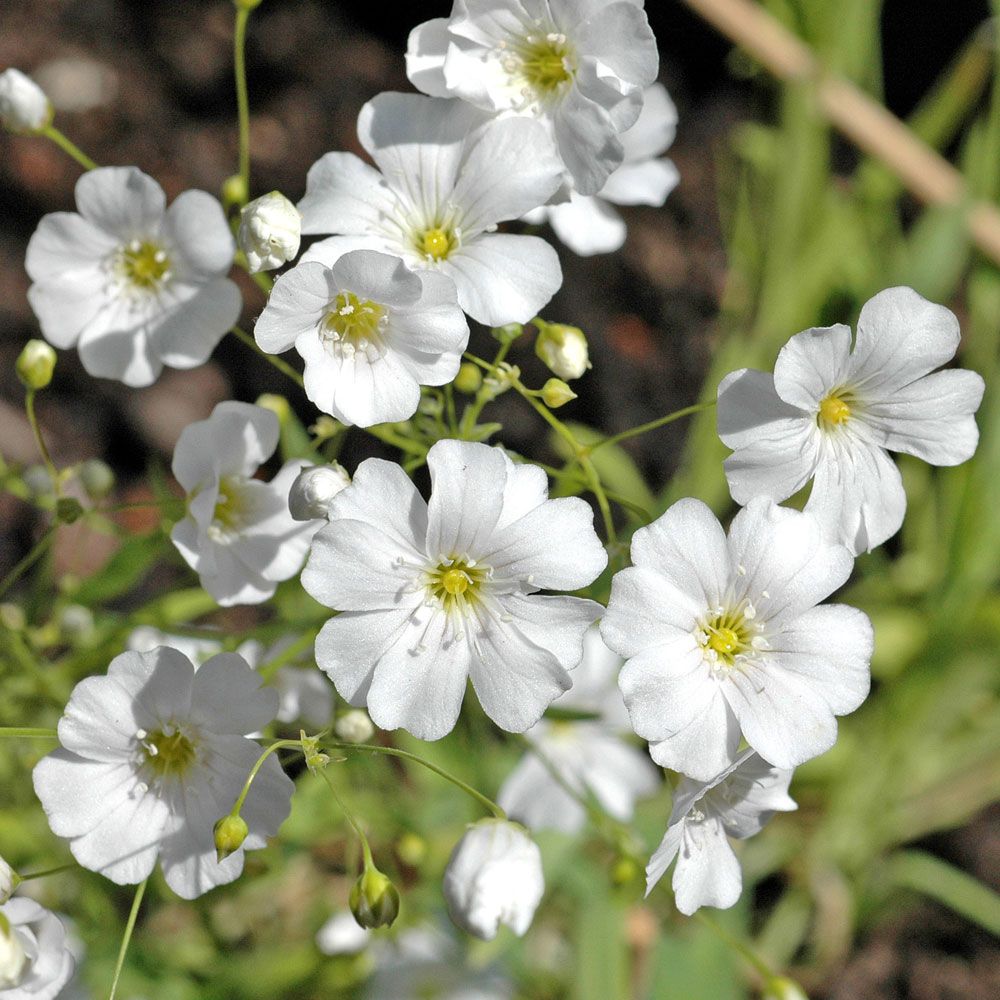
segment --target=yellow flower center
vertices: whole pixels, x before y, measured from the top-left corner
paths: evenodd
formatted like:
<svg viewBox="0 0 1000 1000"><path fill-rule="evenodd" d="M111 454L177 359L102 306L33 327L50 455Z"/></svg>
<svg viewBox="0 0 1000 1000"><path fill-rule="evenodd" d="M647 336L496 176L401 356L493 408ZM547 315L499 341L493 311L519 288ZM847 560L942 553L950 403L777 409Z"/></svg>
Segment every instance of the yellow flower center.
<svg viewBox="0 0 1000 1000"><path fill-rule="evenodd" d="M143 742L147 764L157 776L182 775L194 761L196 756L194 745L185 735L178 730L167 733L158 730L148 735Z"/></svg>
<svg viewBox="0 0 1000 1000"><path fill-rule="evenodd" d="M536 93L542 96L550 96L573 78L573 52L564 34L553 32L542 36L529 35L518 49L521 61L520 72L528 86Z"/></svg>
<svg viewBox="0 0 1000 1000"><path fill-rule="evenodd" d="M338 294L330 304L322 324L322 331L329 340L336 342L347 342L357 348L380 342L381 332L385 325L387 311L385 307L371 300L362 300L350 292L343 292Z"/></svg>
<svg viewBox="0 0 1000 1000"><path fill-rule="evenodd" d="M428 573L426 585L433 597L440 601L447 611L463 608L479 599L479 591L488 574L487 570L476 565L473 560L456 559L444 561Z"/></svg>
<svg viewBox="0 0 1000 1000"><path fill-rule="evenodd" d="M441 260L447 257L454 248L457 241L453 232L436 227L425 230L417 242L419 251L428 259Z"/></svg>
<svg viewBox="0 0 1000 1000"><path fill-rule="evenodd" d="M732 609L717 609L715 613L701 624L697 637L709 660L718 665L731 668L739 656L747 654L758 648L767 648L762 636L762 626L756 620L756 610L751 602L743 601Z"/></svg>
<svg viewBox="0 0 1000 1000"><path fill-rule="evenodd" d="M839 426L847 422L851 415L851 408L844 396L847 394L835 391L826 396L821 402L819 409L819 423L834 427Z"/></svg>
<svg viewBox="0 0 1000 1000"><path fill-rule="evenodd" d="M169 275L170 261L164 250L151 242L134 240L123 249L120 254L119 265L121 272L128 283L140 289L148 291L156 290Z"/></svg>

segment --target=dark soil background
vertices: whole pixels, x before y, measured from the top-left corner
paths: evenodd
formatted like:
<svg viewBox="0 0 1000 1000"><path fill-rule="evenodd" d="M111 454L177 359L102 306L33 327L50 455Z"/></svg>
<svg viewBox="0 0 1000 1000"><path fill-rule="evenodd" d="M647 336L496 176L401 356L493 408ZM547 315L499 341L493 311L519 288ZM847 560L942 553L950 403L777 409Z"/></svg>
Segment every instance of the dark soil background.
<svg viewBox="0 0 1000 1000"><path fill-rule="evenodd" d="M566 285L544 314L586 329L595 369L577 384L581 399L563 412L612 433L696 401L709 355L727 265L718 222L714 166L736 122L769 117L771 91L730 74L730 46L675 0L652 0L646 5L661 48L661 76L679 107L680 127L672 155L683 178L664 209L628 209L629 241L619 254L583 260L561 250ZM53 98L59 127L101 164L134 164L158 179L171 199L190 186L215 192L236 167L236 114L231 65L232 4L227 0L0 0L0 70L12 64L34 75ZM393 5L362 0L266 0L251 18L248 57L252 119L252 194L278 188L294 200L303 194L306 170L326 150L360 151L353 127L360 105L381 90L408 90L402 57L409 28L423 19L448 13L450 2ZM143 497L142 479L151 457L167 466L179 431L227 398L252 400L263 391L287 391L276 371L228 337L209 364L192 372L167 371L154 386L138 391L85 375L73 351L61 353L54 385L39 398L39 413L58 465L102 456L118 473L121 501ZM878 925L824 994L837 1000L988 998L1000 997L1000 951L994 942L948 912L929 903ZM38 461L12 364L25 340L39 333L27 301L23 260L27 241L43 213L71 209L79 168L49 142L0 134L0 452L14 464ZM988 12L987 0L887 0L883 21L887 103L898 115L908 113ZM995 814L934 843L932 848L988 881L997 877L1000 836ZM677 424L628 443L655 489L665 484L677 461L685 429ZM36 527L31 510L0 496L0 575L25 553ZM494 407L509 446L536 454L541 427L517 400L503 396ZM107 557L109 542L62 533L56 567L86 576ZM342 457L349 469L379 446L355 431ZM527 343L511 355L535 385L545 378ZM263 303L257 288L243 279L248 330ZM472 343L489 353L485 332L478 331ZM299 412L309 422L316 416L304 399Z"/></svg>

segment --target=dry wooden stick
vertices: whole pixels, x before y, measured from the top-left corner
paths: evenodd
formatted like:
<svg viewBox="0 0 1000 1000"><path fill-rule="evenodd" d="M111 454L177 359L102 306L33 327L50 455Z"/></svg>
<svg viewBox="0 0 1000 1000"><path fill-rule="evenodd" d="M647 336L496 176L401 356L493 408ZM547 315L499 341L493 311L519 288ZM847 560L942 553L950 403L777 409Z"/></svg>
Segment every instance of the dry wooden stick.
<svg viewBox="0 0 1000 1000"><path fill-rule="evenodd" d="M990 201L972 201L964 179L955 167L915 136L900 119L849 81L824 70L809 47L752 0L682 0L686 4L783 81L815 82L818 107L833 125L863 151L876 158L889 168L915 196L927 204L956 207L966 204L965 219L970 236L981 251L1000 265L1000 209Z"/></svg>

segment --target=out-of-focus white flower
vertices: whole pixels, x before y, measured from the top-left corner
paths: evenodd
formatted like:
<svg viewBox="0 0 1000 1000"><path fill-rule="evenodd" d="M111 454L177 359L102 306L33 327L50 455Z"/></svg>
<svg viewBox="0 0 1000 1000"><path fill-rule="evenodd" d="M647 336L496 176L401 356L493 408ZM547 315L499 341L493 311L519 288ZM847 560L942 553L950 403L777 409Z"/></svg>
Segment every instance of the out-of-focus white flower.
<svg viewBox="0 0 1000 1000"><path fill-rule="evenodd" d="M624 822L632 817L635 801L659 788L659 770L652 765L646 753L626 742L621 735L630 731L627 712L616 683L622 660L604 644L595 625L585 635L583 659L573 672L573 686L553 702L552 709L593 715L591 719L543 719L524 733L539 753L528 752L499 789L497 801L510 816L532 829L554 828L570 834L581 829L587 819L583 805L565 786L580 794L591 794L608 814Z"/></svg>
<svg viewBox="0 0 1000 1000"><path fill-rule="evenodd" d="M405 728L422 739L438 739L453 729L470 678L486 714L504 730L522 731L537 721L549 703L572 684L569 672L581 659L583 634L603 609L597 603L575 597L538 595L539 588L574 590L587 586L604 568L608 557L595 532L591 507L578 498L547 499L547 477L536 465L514 465L502 451L475 443L446 439L435 444L426 456L433 488L428 505L399 465L372 458L359 465L352 484L331 503L328 525L317 532L302 579L303 587L322 604L343 612L327 622L316 639L316 660L350 704L367 707L374 722L383 729Z"/></svg>
<svg viewBox="0 0 1000 1000"><path fill-rule="evenodd" d="M341 715L336 721L334 728L337 738L345 741L358 743L367 742L374 734L374 726L366 713L360 709L353 709Z"/></svg>
<svg viewBox="0 0 1000 1000"><path fill-rule="evenodd" d="M624 153L623 163L610 175L597 195L582 195L570 187L567 198L526 213L524 220L536 224L548 221L561 241L579 255L587 256L617 250L623 245L627 232L626 223L612 205L662 205L680 179L674 163L661 155L673 142L677 120L676 109L663 85L655 84L646 90L643 109L636 123L621 136Z"/></svg>
<svg viewBox="0 0 1000 1000"><path fill-rule="evenodd" d="M369 250L356 250L343 255L329 267L317 262L304 262L279 279L254 329L256 341L268 353L280 353L294 346L305 361L304 384L307 396L323 411L343 422L363 426L407 419L418 409L421 385L445 385L455 377L470 333L452 280L441 273L411 271L400 258Z"/></svg>
<svg viewBox="0 0 1000 1000"><path fill-rule="evenodd" d="M159 646L169 646L180 652L193 663L196 669L209 659L222 651L222 640L179 635L164 632L151 626L138 626L129 635L126 641L126 648L131 651L140 652L150 652ZM255 665L241 648L239 652L251 665Z"/></svg>
<svg viewBox="0 0 1000 1000"><path fill-rule="evenodd" d="M728 374L717 391L719 436L734 452L724 463L732 497L741 504L758 495L781 501L813 481L805 509L819 517L830 534L856 554L876 547L894 534L902 524L907 502L900 474L887 451L903 452L940 466L958 465L972 456L979 440L974 416L984 393L984 380L975 372L958 369L933 371L953 358L961 339L957 317L945 307L928 302L910 288L896 287L879 292L861 309L853 351L849 326L809 329L792 337L778 355L773 375L747 368Z"/></svg>
<svg viewBox="0 0 1000 1000"><path fill-rule="evenodd" d="M318 949L325 955L340 955L357 954L366 948L371 938L371 931L360 926L350 911L344 910L332 915L318 931L315 938Z"/></svg>
<svg viewBox="0 0 1000 1000"><path fill-rule="evenodd" d="M33 283L27 295L47 340L59 349L77 346L83 366L92 375L120 380L130 386L146 386L156 380L164 365L185 370L205 363L221 338L237 320L242 306L239 290L226 276L233 262L234 242L219 202L204 191L186 191L166 209L164 192L157 182L133 167L109 167L88 171L76 184L77 213L58 212L44 216L29 243L25 267Z"/></svg>
<svg viewBox="0 0 1000 1000"><path fill-rule="evenodd" d="M16 873L6 860L0 857L0 904L6 903L11 896L16 886L20 880Z"/></svg>
<svg viewBox="0 0 1000 1000"><path fill-rule="evenodd" d="M616 574L601 632L608 645L628 659L618 680L636 733L650 741L653 760L698 780L711 780L735 760L741 733L751 747L780 768L791 768L825 751L836 741L836 716L854 711L869 693L872 626L865 613L844 605L815 606L847 581L854 563L849 551L825 538L820 522L810 514L779 507L765 498L754 499L734 517L728 537L706 504L690 498L678 501L653 523L634 533L631 549L633 566Z"/></svg>
<svg viewBox="0 0 1000 1000"><path fill-rule="evenodd" d="M176 445L172 466L173 474L187 493L187 516L173 527L170 537L188 564L198 573L203 587L222 605L259 603L272 597L278 582L297 574L319 521L302 522L292 519L287 502L291 485L305 464L303 460L288 461L268 484L252 477L261 464L267 460L278 446L279 420L269 409L230 400L216 406L210 418L186 426Z"/></svg>
<svg viewBox="0 0 1000 1000"><path fill-rule="evenodd" d="M298 255L301 238L301 215L295 205L279 191L273 191L252 201L242 208L237 238L238 246L246 256L250 273L277 269Z"/></svg>
<svg viewBox="0 0 1000 1000"><path fill-rule="evenodd" d="M6 1000L54 1000L73 974L75 962L67 940L66 930L59 918L32 900L24 897L15 897L0 905L0 996Z"/></svg>
<svg viewBox="0 0 1000 1000"><path fill-rule="evenodd" d="M487 940L495 938L501 924L507 925L520 937L526 932L544 892L544 880L539 849L524 829L517 824L498 819L485 819L471 826L456 846L446 867L442 887L449 914L456 925L474 936Z"/></svg>
<svg viewBox="0 0 1000 1000"><path fill-rule="evenodd" d="M310 466L302 469L292 485L289 494L289 507L292 517L299 522L326 518L330 502L343 489L350 484L350 477L346 470L337 461L324 466Z"/></svg>
<svg viewBox="0 0 1000 1000"><path fill-rule="evenodd" d="M575 188L583 194L597 193L624 156L620 135L635 123L642 106L644 89L654 82L659 64L656 44L640 0L500 0L455 0L451 16L424 22L411 32L406 59L408 77L417 88L436 97L458 97L491 114L533 116L548 127Z"/></svg>
<svg viewBox="0 0 1000 1000"><path fill-rule="evenodd" d="M380 170L373 169L351 153L328 153L309 169L305 198L300 202L304 234L342 233L314 245L301 258L330 265L349 251L367 247L400 257L413 269L437 271L454 280L459 305L475 320L493 326L532 319L561 285L561 271L555 250L538 237L497 233L496 226L546 202L560 185L561 165L542 124L521 117L493 122L469 105L411 94L382 93L363 107L358 120L359 139Z"/></svg>
<svg viewBox="0 0 1000 1000"><path fill-rule="evenodd" d="M0 121L10 132L29 133L40 131L50 124L53 114L52 106L47 96L34 80L16 68L9 68L0 74Z"/></svg>
<svg viewBox="0 0 1000 1000"><path fill-rule="evenodd" d="M558 323L542 323L535 344L536 354L551 371L562 379L575 379L580 377L591 367L586 336L580 328Z"/></svg>
<svg viewBox="0 0 1000 1000"><path fill-rule="evenodd" d="M676 857L677 861L672 883L678 909L689 916L704 905L727 909L738 900L742 889L742 875L739 863L726 838L744 839L757 833L777 811L796 810L796 803L787 794L793 771L775 768L753 751L747 750L742 753L733 765L710 782L697 782L685 777L677 787L667 831L647 867L647 896Z"/></svg>
<svg viewBox="0 0 1000 1000"><path fill-rule="evenodd" d="M277 693L260 686L260 678L239 655L224 653L211 658L196 671L190 660L175 649L160 647L148 653L126 652L112 660L106 677L88 677L75 687L57 730L62 747L45 757L33 770L34 787L56 835L70 839L70 850L79 863L119 884L139 883L151 873L159 857L167 883L180 897L194 898L216 886L235 880L243 869L243 850L263 848L288 814L293 786L273 756L266 759L254 780L241 813L250 830L243 846L218 863L213 831L217 819L229 813L262 749L244 734L269 724L277 707Z"/></svg>

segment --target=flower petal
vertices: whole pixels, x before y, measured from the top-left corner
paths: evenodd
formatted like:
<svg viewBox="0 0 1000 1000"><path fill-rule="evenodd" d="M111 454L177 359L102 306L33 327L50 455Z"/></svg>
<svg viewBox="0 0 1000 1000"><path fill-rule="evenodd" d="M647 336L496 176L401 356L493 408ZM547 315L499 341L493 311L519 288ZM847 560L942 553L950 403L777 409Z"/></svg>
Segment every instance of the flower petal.
<svg viewBox="0 0 1000 1000"><path fill-rule="evenodd" d="M817 413L821 402L830 392L851 380L851 331L848 326L838 324L830 327L808 329L791 337L778 354L774 369L774 387L777 394L786 403L812 414Z"/></svg>

